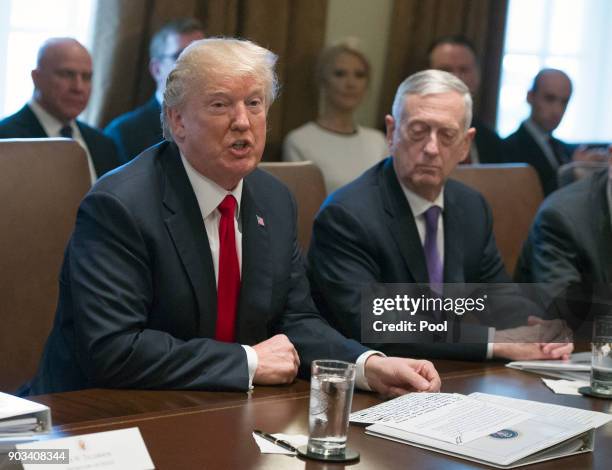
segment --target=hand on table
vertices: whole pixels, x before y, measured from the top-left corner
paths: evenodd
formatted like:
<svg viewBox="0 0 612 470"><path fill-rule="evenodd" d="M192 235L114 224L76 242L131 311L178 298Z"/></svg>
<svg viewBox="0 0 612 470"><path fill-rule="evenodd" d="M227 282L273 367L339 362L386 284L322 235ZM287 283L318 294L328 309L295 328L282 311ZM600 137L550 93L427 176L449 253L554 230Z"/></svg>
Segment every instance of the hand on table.
<svg viewBox="0 0 612 470"><path fill-rule="evenodd" d="M285 335L279 334L253 346L258 358L258 363L252 383L259 385L266 385L289 384L294 380L297 374L300 362L298 354L293 345Z"/></svg>
<svg viewBox="0 0 612 470"><path fill-rule="evenodd" d="M416 391L423 392L436 392L440 390L441 382L439 375L432 363L428 361L394 357L385 357L377 355L371 355L365 363L365 375L369 385L373 390L387 397L393 397Z"/></svg>

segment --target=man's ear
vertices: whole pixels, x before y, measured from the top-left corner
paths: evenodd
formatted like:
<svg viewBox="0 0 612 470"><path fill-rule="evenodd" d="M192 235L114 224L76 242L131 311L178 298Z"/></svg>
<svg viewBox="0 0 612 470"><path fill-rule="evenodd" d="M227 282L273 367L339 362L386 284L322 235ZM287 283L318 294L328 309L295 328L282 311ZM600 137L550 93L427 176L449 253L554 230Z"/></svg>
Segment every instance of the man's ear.
<svg viewBox="0 0 612 470"><path fill-rule="evenodd" d="M463 144L464 149L462 149L462 156L459 162L461 162L467 159L476 134L476 129L472 127L466 133L463 140Z"/></svg>
<svg viewBox="0 0 612 470"><path fill-rule="evenodd" d="M176 142L183 142L185 135L185 131L183 122L182 117L182 113L176 108L166 108L166 117L173 137Z"/></svg>
<svg viewBox="0 0 612 470"><path fill-rule="evenodd" d="M526 96L526 100L529 105L532 105L533 103L533 94L534 92L530 90L527 94Z"/></svg>
<svg viewBox="0 0 612 470"><path fill-rule="evenodd" d="M395 131L396 122L392 115L386 115L385 117L386 135L387 144L390 150L393 143L393 135Z"/></svg>
<svg viewBox="0 0 612 470"><path fill-rule="evenodd" d="M149 63L149 71L155 82L157 82L159 74L159 62L156 58L152 58Z"/></svg>
<svg viewBox="0 0 612 470"><path fill-rule="evenodd" d="M37 85L40 73L38 69L33 69L31 72L31 76L34 86L34 88L38 88L38 86Z"/></svg>

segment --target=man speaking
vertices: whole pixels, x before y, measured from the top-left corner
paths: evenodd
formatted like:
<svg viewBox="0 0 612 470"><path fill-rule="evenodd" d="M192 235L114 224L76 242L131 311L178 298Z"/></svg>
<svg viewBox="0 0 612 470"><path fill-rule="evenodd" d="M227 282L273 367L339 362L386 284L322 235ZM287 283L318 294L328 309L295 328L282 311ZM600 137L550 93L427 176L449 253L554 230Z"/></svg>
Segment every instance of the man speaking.
<svg viewBox="0 0 612 470"><path fill-rule="evenodd" d="M248 41L216 38L193 42L183 53L168 78L163 101L163 127L166 140L100 181L84 199L78 213L76 226L66 252L60 280L60 297L54 326L46 346L40 369L32 384L31 393L45 393L93 387L113 387L224 390L246 390L253 384L279 384L292 382L300 367L305 376L313 359L333 358L357 362L359 385L391 396L413 390L438 391L441 382L431 362L383 357L340 335L320 317L311 299L296 240L296 208L288 189L271 176L256 168L264 151L267 113L278 89L274 70L276 55Z"/></svg>

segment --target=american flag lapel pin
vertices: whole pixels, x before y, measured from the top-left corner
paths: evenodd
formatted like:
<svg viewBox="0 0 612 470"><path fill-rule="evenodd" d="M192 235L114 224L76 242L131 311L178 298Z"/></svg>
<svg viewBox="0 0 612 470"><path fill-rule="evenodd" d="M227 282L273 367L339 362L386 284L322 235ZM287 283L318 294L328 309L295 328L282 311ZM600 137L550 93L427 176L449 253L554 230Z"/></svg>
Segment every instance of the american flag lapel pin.
<svg viewBox="0 0 612 470"><path fill-rule="evenodd" d="M264 219L261 216L257 215L256 216L257 222L259 226L265 227Z"/></svg>

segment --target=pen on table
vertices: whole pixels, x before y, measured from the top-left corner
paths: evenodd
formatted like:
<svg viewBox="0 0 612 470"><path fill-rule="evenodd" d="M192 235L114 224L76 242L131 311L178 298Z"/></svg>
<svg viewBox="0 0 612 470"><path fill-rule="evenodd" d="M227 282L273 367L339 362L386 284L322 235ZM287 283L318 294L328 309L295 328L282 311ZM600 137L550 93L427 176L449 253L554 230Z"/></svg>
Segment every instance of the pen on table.
<svg viewBox="0 0 612 470"><path fill-rule="evenodd" d="M284 440L275 438L274 436L268 433L255 429L254 433L267 440L285 449L293 452L297 452L297 449L288 442Z"/></svg>

